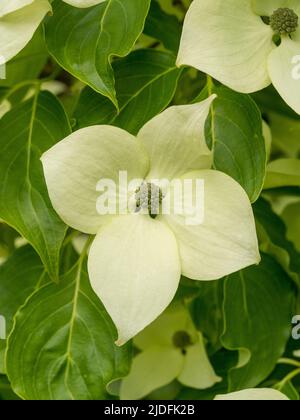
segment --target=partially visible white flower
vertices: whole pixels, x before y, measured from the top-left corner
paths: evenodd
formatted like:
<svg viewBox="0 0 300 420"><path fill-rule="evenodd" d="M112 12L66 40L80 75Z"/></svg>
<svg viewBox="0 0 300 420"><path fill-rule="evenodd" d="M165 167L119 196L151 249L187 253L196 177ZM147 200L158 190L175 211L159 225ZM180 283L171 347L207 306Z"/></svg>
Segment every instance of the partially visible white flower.
<svg viewBox="0 0 300 420"><path fill-rule="evenodd" d="M294 351L293 356L294 354L294 357L300 358L300 350L295 350L297 351Z"/></svg>
<svg viewBox="0 0 300 420"><path fill-rule="evenodd" d="M20 52L28 43L31 39L35 32L47 13L51 11L51 6L48 0L1 0L0 7L0 53L1 61L3 64L7 62Z"/></svg>
<svg viewBox="0 0 300 420"><path fill-rule="evenodd" d="M141 399L153 391L168 384L176 379L183 385L197 389L206 389L211 387L222 380L221 378L216 375L206 353L205 345L203 337L201 333L197 331L190 317L188 310L181 305L177 305L169 309L134 339L134 343L141 352L134 358L130 374L122 381L120 392L120 398L126 400L132 400Z"/></svg>
<svg viewBox="0 0 300 420"><path fill-rule="evenodd" d="M9 101L5 99L1 102L0 103L0 119L8 112L10 111L11 107L11 105Z"/></svg>
<svg viewBox="0 0 300 420"><path fill-rule="evenodd" d="M52 93L53 95L58 96L66 92L67 90L67 86L62 82L54 80L50 80L52 81L47 81L42 83L41 86L41 91L47 91ZM23 100L24 101L25 101L33 97L35 93L35 88L33 87L28 90L28 91Z"/></svg>
<svg viewBox="0 0 300 420"><path fill-rule="evenodd" d="M247 400L251 401L260 400L265 401L270 400L268 401L275 400L290 400L287 396L280 392L274 389L268 388L259 388L255 389L248 389L232 393L221 395L216 396L215 400L238 400L243 401Z"/></svg>
<svg viewBox="0 0 300 420"><path fill-rule="evenodd" d="M186 16L184 26L178 58L178 65L190 65L210 75L219 81L237 91L245 93L255 92L266 87L272 82L275 87L287 104L300 114L300 21L300 0L194 0ZM280 40L280 44L273 42L275 34Z"/></svg>
<svg viewBox="0 0 300 420"><path fill-rule="evenodd" d="M94 6L103 2L107 0L62 0L66 3L75 7L82 8L87 8L93 6Z"/></svg>
<svg viewBox="0 0 300 420"><path fill-rule="evenodd" d="M48 80L50 81L43 82L41 86L41 90L51 92L53 95L58 96L66 92L68 88L66 84L60 81L54 80Z"/></svg>

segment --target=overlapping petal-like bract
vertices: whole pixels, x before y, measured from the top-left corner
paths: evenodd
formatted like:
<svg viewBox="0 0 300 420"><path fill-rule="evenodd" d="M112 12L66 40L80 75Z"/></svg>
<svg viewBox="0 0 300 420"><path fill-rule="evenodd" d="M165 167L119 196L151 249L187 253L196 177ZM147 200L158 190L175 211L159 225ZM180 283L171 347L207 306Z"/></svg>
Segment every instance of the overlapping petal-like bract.
<svg viewBox="0 0 300 420"><path fill-rule="evenodd" d="M265 401L268 400L290 400L284 394L274 389L266 388L258 388L254 389L249 389L245 390L217 396L214 400L248 400L252 401L259 400Z"/></svg>
<svg viewBox="0 0 300 420"><path fill-rule="evenodd" d="M274 33L270 25L264 23L262 17L270 17L276 9L286 7L292 9L300 17L300 6L298 0L229 0L225 2L221 0L194 0L186 16L178 57L178 65L189 65L207 73L224 84L237 91L244 93L251 93L262 89L272 83L289 106L300 114L300 26L289 35L281 35L281 43L278 47L273 41Z"/></svg>
<svg viewBox="0 0 300 420"><path fill-rule="evenodd" d="M134 343L142 351L134 359L130 374L122 381L121 390L121 399L139 399L144 397L153 391L168 384L176 379L184 385L198 389L204 389L209 388L222 380L216 375L206 353L204 341L202 334L196 330L190 317L187 309L178 305L174 307L169 308L166 312L135 338ZM178 332L187 332L193 343L185 348L183 353L182 349L174 347L173 337Z"/></svg>
<svg viewBox="0 0 300 420"><path fill-rule="evenodd" d="M118 344L123 344L157 318L171 302L177 289L182 272L197 280L207 280L216 279L245 267L259 262L258 245L250 202L241 186L226 175L210 170L212 158L204 138L204 125L214 95L205 101L191 105L171 107L144 125L137 138L118 128L109 126L94 126L77 131L44 154L42 158L46 180L52 204L62 219L70 226L83 232L97 235L91 248L88 265L92 286L102 301L116 325L119 333ZM204 221L191 227L184 224L185 216L159 215L153 220L148 214L134 213L101 216L96 209L98 195L97 182L105 178L117 183L120 171L127 171L128 181L136 178L150 182L157 179L181 180L199 177L205 184ZM171 194L170 189L166 196Z"/></svg>
<svg viewBox="0 0 300 420"><path fill-rule="evenodd" d="M1 63L3 64L7 62L21 51L31 39L35 32L47 13L51 11L51 6L48 0L2 0L0 7L0 51Z"/></svg>
<svg viewBox="0 0 300 420"><path fill-rule="evenodd" d="M64 2L69 4L72 6L80 8L86 8L97 5L107 0L63 0Z"/></svg>

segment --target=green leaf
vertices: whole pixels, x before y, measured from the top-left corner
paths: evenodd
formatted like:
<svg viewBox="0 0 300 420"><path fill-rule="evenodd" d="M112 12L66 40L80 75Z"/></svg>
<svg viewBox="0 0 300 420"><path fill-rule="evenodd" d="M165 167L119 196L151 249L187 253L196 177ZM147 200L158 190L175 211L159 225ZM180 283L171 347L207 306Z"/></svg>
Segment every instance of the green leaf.
<svg viewBox="0 0 300 420"><path fill-rule="evenodd" d="M180 24L178 19L174 16L170 15L163 11L158 2L152 1L149 13L146 22L144 30L145 34L161 41L165 47L167 49L177 54L179 47L182 29L182 25Z"/></svg>
<svg viewBox="0 0 300 420"><path fill-rule="evenodd" d="M300 186L300 159L280 159L270 162L267 167L267 174L264 186L265 189L276 188L280 187L293 186Z"/></svg>
<svg viewBox="0 0 300 420"><path fill-rule="evenodd" d="M300 399L300 398L299 394L297 390L294 386L292 382L288 381L288 382L283 385L283 387L280 383L279 385L274 387L276 389L285 394L290 400L299 401Z"/></svg>
<svg viewBox="0 0 300 420"><path fill-rule="evenodd" d="M120 111L118 113L110 101L105 97L98 94L89 88L84 89L81 96L77 107L75 111L74 116L77 121L77 128L100 124L108 124L117 126L127 130L135 135L143 125L167 106L173 98L181 70L175 67L175 57L169 53L147 49L135 51L125 59L114 62L114 68L116 79L116 86Z"/></svg>
<svg viewBox="0 0 300 420"><path fill-rule="evenodd" d="M267 160L265 143L262 131L262 118L259 109L249 95L241 94L233 91L225 87L212 86L211 93L216 93L217 97L212 106L210 115L207 121L206 128L206 137L209 144L213 145L214 151L214 168L226 173L239 182L248 194L251 202L255 202L259 196L263 187L266 170L266 160Z"/></svg>
<svg viewBox="0 0 300 420"><path fill-rule="evenodd" d="M15 241L18 236L19 236L17 232L13 229L7 225L3 223L0 223L0 263L2 262L1 258L5 258L4 259L14 252L15 248Z"/></svg>
<svg viewBox="0 0 300 420"><path fill-rule="evenodd" d="M191 303L190 308L193 320L196 326L204 335L209 341L208 350L217 351L220 347L220 338L223 332L224 327L223 316L223 283L222 279L217 281L207 282L193 282L197 283L198 295Z"/></svg>
<svg viewBox="0 0 300 420"><path fill-rule="evenodd" d="M18 249L5 263L0 266L0 314L5 317L7 333L11 331L13 324L13 318L19 308L41 283L47 279L47 274L39 257L33 249L33 248L28 245Z"/></svg>
<svg viewBox="0 0 300 420"><path fill-rule="evenodd" d="M292 241L299 254L298 258L300 258L300 202L296 202L289 205L285 208L281 216L285 223L287 227L287 238L291 241ZM299 265L299 271L300 269L300 263Z"/></svg>
<svg viewBox="0 0 300 420"><path fill-rule="evenodd" d="M0 400L19 400L19 399L13 392L9 382L5 376L4 375L0 375Z"/></svg>
<svg viewBox="0 0 300 420"><path fill-rule="evenodd" d="M131 51L136 41L142 32L150 5L150 0L109 0L97 6L89 8L79 8L70 6L60 0L55 0L53 4L54 16L48 19L46 26L46 41L50 52L60 65L76 77L90 86L98 92L107 97L118 107L114 84L114 77L111 62L112 56L124 57Z"/></svg>
<svg viewBox="0 0 300 420"><path fill-rule="evenodd" d="M296 158L300 156L300 144L299 140L300 136L300 119L296 120L270 111L267 115L267 120L272 132L272 147L274 156L280 156L288 158Z"/></svg>
<svg viewBox="0 0 300 420"><path fill-rule="evenodd" d="M119 347L115 346L116 332L114 327L103 306L90 287L86 270L80 261L71 271L62 278L59 284L52 283L42 288L34 294L30 298L17 314L15 326L8 340L7 363L7 372L14 391L25 400L97 400L107 398L106 385L113 380L127 375L131 352L128 346Z"/></svg>
<svg viewBox="0 0 300 420"><path fill-rule="evenodd" d="M48 92L38 94L38 90L33 98L15 107L0 120L0 151L1 155L0 168L0 182L1 186L0 199L0 217L8 224L14 228L31 243L40 256L51 277L56 278L58 274L60 249L66 232L66 227L53 210L49 199L40 159L41 154L47 150L70 133L70 128L63 109L58 100Z"/></svg>
<svg viewBox="0 0 300 420"><path fill-rule="evenodd" d="M27 45L20 53L7 63L6 68L6 78L0 81L0 86L5 86L14 87L17 83L21 83L27 80L33 80L38 77L41 71L46 63L48 57L48 53L45 44L43 30L39 29L35 34L31 41Z"/></svg>
<svg viewBox="0 0 300 420"><path fill-rule="evenodd" d="M16 250L6 262L0 266L0 315L5 318L6 326L6 334L8 335L12 328L13 324L13 318L20 306L24 304L25 301L43 281L47 281L48 277L40 259L33 249L33 248L28 245ZM4 361L5 341L0 339L0 372L5 373Z"/></svg>
<svg viewBox="0 0 300 420"><path fill-rule="evenodd" d="M278 360L283 354L290 335L294 298L294 287L288 276L273 258L264 253L260 266L254 266L229 276L225 279L224 290L224 304L225 332L221 339L226 350L240 350L240 359L238 365L229 372L229 392L247 388L253 388L263 381L273 370Z"/></svg>
<svg viewBox="0 0 300 420"><path fill-rule="evenodd" d="M300 284L300 254L292 243L287 238L287 229L284 223L278 215L274 213L269 203L261 197L254 205L253 208L257 226L258 234L260 241L260 248L262 251L271 255L276 259L291 278L298 284Z"/></svg>
<svg viewBox="0 0 300 420"><path fill-rule="evenodd" d="M254 99L260 108L263 114L269 117L269 114L275 112L282 116L286 116L295 120L299 120L300 118L298 114L289 107L286 103L281 97L275 88L271 85L267 88L262 90L251 95Z"/></svg>

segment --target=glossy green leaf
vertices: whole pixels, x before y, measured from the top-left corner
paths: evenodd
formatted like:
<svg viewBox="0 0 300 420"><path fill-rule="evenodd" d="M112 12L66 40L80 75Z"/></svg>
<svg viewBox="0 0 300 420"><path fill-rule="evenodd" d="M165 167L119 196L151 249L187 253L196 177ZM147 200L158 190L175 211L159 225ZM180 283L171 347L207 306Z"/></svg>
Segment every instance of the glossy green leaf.
<svg viewBox="0 0 300 420"><path fill-rule="evenodd" d="M25 300L44 282L49 280L46 272L40 259L31 246L24 246L14 252L10 258L5 263L0 266L0 314L5 318L6 328L6 334L8 335L12 328L13 324L13 318L20 306L24 304ZM0 372L3 373L5 372L4 362L5 340L0 340Z"/></svg>
<svg viewBox="0 0 300 420"><path fill-rule="evenodd" d="M127 375L131 352L128 346L120 348L113 344L117 337L115 329L103 306L90 287L85 266L80 262L60 280L59 285L54 283L47 285L36 292L18 312L14 328L8 340L7 363L7 372L14 391L25 400L97 400L107 398L106 386L110 381Z"/></svg>
<svg viewBox="0 0 300 420"><path fill-rule="evenodd" d="M104 124L109 124L119 126L135 135L143 125L167 106L174 95L178 79L182 71L176 68L175 63L175 57L169 53L146 49L133 52L126 59L115 61L114 68L116 79L116 86L120 111L118 113L110 101L105 97L98 94L89 88L84 89L74 114L78 128L91 125Z"/></svg>
<svg viewBox="0 0 300 420"><path fill-rule="evenodd" d="M0 400L19 400L19 399L13 392L9 382L5 376L4 375L0 375Z"/></svg>
<svg viewBox="0 0 300 420"><path fill-rule="evenodd" d="M131 51L136 41L142 32L149 9L150 0L111 0L90 8L78 8L70 6L60 0L53 1L54 16L46 23L46 41L50 52L62 67L97 91L111 100L117 108L118 105L114 85L114 77L111 62L112 56L124 57Z"/></svg>
<svg viewBox="0 0 300 420"><path fill-rule="evenodd" d="M195 324L208 340L209 343L208 348L214 351L220 348L220 338L223 332L223 312L222 308L223 304L223 283L222 279L217 281L209 282L192 282L197 283L198 295L192 302L190 306L190 310Z"/></svg>
<svg viewBox="0 0 300 420"><path fill-rule="evenodd" d="M265 379L273 370L278 360L283 354L290 335L294 300L293 284L281 267L272 257L264 254L260 266L254 266L229 276L225 279L224 290L224 304L225 332L221 339L225 348L229 350L237 350L241 353L238 365L229 372L229 392L255 387Z"/></svg>
<svg viewBox="0 0 300 420"><path fill-rule="evenodd" d="M0 151L1 155L0 168L0 182L1 186L0 199L0 216L5 222L13 227L28 240L39 254L51 277L56 278L58 274L60 249L67 229L52 208L48 195L40 160L41 154L70 133L70 128L62 106L54 96L47 92L37 93L31 99L15 107L0 120Z"/></svg>
<svg viewBox="0 0 300 420"><path fill-rule="evenodd" d="M289 186L300 186L300 159L279 159L269 163L267 167L267 174L264 186L265 189L275 188Z"/></svg>
<svg viewBox="0 0 300 420"><path fill-rule="evenodd" d="M249 95L241 94L233 91L225 87L212 86L211 91L217 94L217 98L212 105L211 112L206 124L206 137L209 144L213 146L214 150L214 167L219 170L226 173L239 182L248 194L251 202L255 202L259 196L264 184L266 169L266 150L265 143L262 131L262 118L259 109Z"/></svg>
<svg viewBox="0 0 300 420"><path fill-rule="evenodd" d="M13 318L20 306L24 304L25 300L29 297L40 284L47 280L47 274L40 259L32 247L28 245L18 249L4 264L0 266L0 314L4 316L6 320L6 325L7 333L9 333L13 325Z"/></svg>
<svg viewBox="0 0 300 420"><path fill-rule="evenodd" d="M290 400L294 401L298 401L300 400L300 396L298 391L297 390L294 386L292 382L288 381L290 382L285 383L283 386L279 384L279 386L275 386L274 388L285 394Z"/></svg>
<svg viewBox="0 0 300 420"><path fill-rule="evenodd" d="M294 244L296 248L299 253L299 257L297 258L300 258L300 203L298 200L298 202L290 204L284 210L281 216L285 223L287 227L287 238L294 243ZM299 270L300 268L300 263L299 265Z"/></svg>
<svg viewBox="0 0 300 420"><path fill-rule="evenodd" d="M253 208L257 226L258 234L260 241L260 249L265 252L271 255L280 263L283 268L298 285L300 281L300 254L296 249L292 242L287 239L287 229L281 218L276 214L273 211L270 204L261 197L254 205Z"/></svg>
<svg viewBox="0 0 300 420"><path fill-rule="evenodd" d="M145 24L144 33L162 42L166 49L170 50L177 54L179 47L182 29L182 26L179 21L175 16L167 14L161 7L158 2L152 1L149 13Z"/></svg>

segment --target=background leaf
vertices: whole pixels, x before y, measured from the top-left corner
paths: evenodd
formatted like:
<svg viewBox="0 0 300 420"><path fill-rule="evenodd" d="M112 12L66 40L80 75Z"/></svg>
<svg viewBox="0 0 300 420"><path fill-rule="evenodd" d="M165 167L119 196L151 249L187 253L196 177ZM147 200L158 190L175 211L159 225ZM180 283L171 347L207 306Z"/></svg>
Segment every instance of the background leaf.
<svg viewBox="0 0 300 420"><path fill-rule="evenodd" d="M260 249L265 252L273 256L281 265L291 278L298 284L300 284L300 254L292 243L287 238L287 229L284 223L281 219L272 209L271 205L265 199L261 198L254 204L253 208L257 226L258 234L260 241Z"/></svg>
<svg viewBox="0 0 300 420"><path fill-rule="evenodd" d="M56 278L58 274L60 249L66 232L66 227L53 210L48 195L40 160L41 154L47 150L70 133L70 127L62 107L57 99L48 92L37 93L31 99L15 107L0 120L0 151L1 155L0 168L0 216L5 222L13 227L33 245L47 268L51 277Z"/></svg>
<svg viewBox="0 0 300 420"><path fill-rule="evenodd" d="M131 352L129 346L118 347L113 343L117 336L113 325L102 305L90 287L85 266L79 262L71 271L62 278L59 285L54 283L47 285L36 292L18 312L15 326L8 340L7 363L7 372L14 391L25 400L99 400L107 397L106 386L111 380L125 376L128 372Z"/></svg>
<svg viewBox="0 0 300 420"><path fill-rule="evenodd" d="M109 124L119 126L135 135L143 125L167 106L173 98L181 70L175 67L175 57L169 53L145 49L136 51L129 55L126 59L118 60L114 63L114 68L116 79L116 86L120 110L119 114L110 101L105 97L98 94L89 88L85 88L82 93L77 107L75 111L74 116L77 122L77 128L100 124Z"/></svg>
<svg viewBox="0 0 300 420"><path fill-rule="evenodd" d="M49 18L46 28L46 38L48 49L61 66L75 76L112 101L117 108L118 105L114 85L114 77L111 65L112 56L124 57L131 51L136 41L142 32L150 5L150 0L109 0L97 6L89 8L79 8L70 6L60 0L55 0L53 4L54 16Z"/></svg>
<svg viewBox="0 0 300 420"><path fill-rule="evenodd" d="M157 1L152 1L149 13L145 24L144 33L162 42L165 48L177 54L179 47L182 29L182 26L179 21L175 16L167 14L165 11L164 12Z"/></svg>
<svg viewBox="0 0 300 420"><path fill-rule="evenodd" d="M226 350L240 350L240 360L238 366L230 371L229 378L229 392L247 388L257 387L273 370L278 360L283 354L290 335L294 300L294 292L291 281L278 263L270 256L263 254L261 264L231 275L225 279L224 290L224 306L225 332L221 339Z"/></svg>
<svg viewBox="0 0 300 420"><path fill-rule="evenodd" d="M12 328L13 324L13 318L20 306L24 304L25 300L45 281L50 280L40 259L31 246L27 245L22 247L14 252L7 261L0 266L0 315L4 316L6 325L6 334L8 335ZM5 340L0 340L0 372L5 373L4 359L5 345Z"/></svg>
<svg viewBox="0 0 300 420"><path fill-rule="evenodd" d="M242 185L252 202L256 201L263 187L266 170L266 150L264 138L262 132L262 118L259 110L255 103L249 95L240 94L222 86L213 86L210 92L218 94L211 108L211 112L206 125L206 136L208 143L214 147L214 167L219 170L229 175Z"/></svg>

